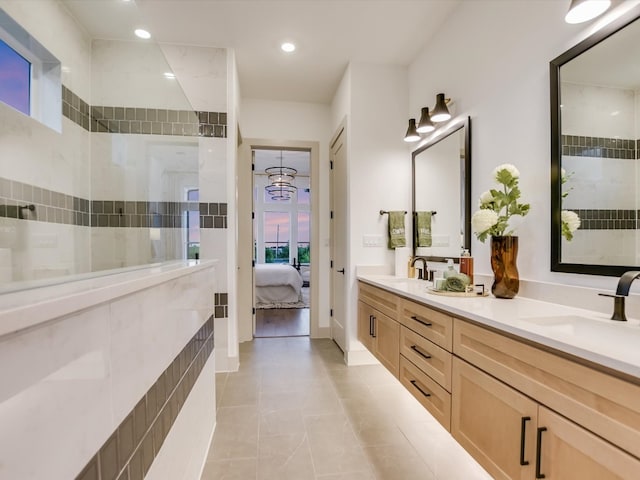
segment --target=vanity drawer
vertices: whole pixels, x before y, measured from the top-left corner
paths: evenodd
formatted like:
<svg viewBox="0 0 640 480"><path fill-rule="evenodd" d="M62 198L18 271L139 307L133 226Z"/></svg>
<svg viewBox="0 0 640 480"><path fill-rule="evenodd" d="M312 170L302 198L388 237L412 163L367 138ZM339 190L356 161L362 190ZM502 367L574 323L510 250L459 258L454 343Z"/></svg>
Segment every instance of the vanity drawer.
<svg viewBox="0 0 640 480"><path fill-rule="evenodd" d="M543 349L456 318L454 322L453 353L537 401L632 454L640 458L640 386Z"/></svg>
<svg viewBox="0 0 640 480"><path fill-rule="evenodd" d="M399 318L400 323L448 351L452 350L452 328L453 318L450 316L409 300L401 299Z"/></svg>
<svg viewBox="0 0 640 480"><path fill-rule="evenodd" d="M423 371L449 392L451 391L451 379L452 357L450 353L418 334L404 326L401 326L400 337L400 353Z"/></svg>
<svg viewBox="0 0 640 480"><path fill-rule="evenodd" d="M371 306L380 312L395 320L397 318L398 298L395 294L389 292L362 282L359 282L359 300Z"/></svg>
<svg viewBox="0 0 640 480"><path fill-rule="evenodd" d="M400 358L400 381L415 398L450 432L451 408L451 394L444 389L437 383L407 359L402 356Z"/></svg>

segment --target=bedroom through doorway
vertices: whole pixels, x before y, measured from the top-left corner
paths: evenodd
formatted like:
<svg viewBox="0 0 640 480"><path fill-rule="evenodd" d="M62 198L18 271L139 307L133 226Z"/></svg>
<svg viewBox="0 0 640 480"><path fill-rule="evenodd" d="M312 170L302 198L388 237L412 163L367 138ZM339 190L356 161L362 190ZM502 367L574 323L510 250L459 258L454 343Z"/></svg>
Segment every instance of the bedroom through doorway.
<svg viewBox="0 0 640 480"><path fill-rule="evenodd" d="M254 337L310 336L310 318L311 218L311 151L307 149L292 149L256 148L252 150L253 172L253 235L255 328Z"/></svg>

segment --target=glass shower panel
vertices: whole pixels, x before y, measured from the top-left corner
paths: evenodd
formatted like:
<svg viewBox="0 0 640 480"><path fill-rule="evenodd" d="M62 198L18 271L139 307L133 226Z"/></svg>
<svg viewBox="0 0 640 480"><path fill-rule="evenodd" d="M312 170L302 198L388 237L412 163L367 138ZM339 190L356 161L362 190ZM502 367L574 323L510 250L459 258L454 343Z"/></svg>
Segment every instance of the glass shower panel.
<svg viewBox="0 0 640 480"><path fill-rule="evenodd" d="M187 202L187 193L198 188L198 145L199 119L187 100L158 45L139 41L93 40L92 45L92 130L92 198L92 267L94 271L182 259L187 257L188 245L196 227L191 223L187 234L187 212L192 211Z"/></svg>
<svg viewBox="0 0 640 480"><path fill-rule="evenodd" d="M114 40L90 39L80 25L76 36L86 41L57 45L62 65L62 91L59 99L62 118L62 132L54 131L0 102L0 124L4 133L0 140L0 293L73 279L103 271L195 257L199 240L199 200L188 196L199 187L198 174L199 136L213 136L213 125L191 106L158 44L151 40ZM7 14L17 13L25 23L22 27L37 37L43 27L37 1L22 8L34 11L29 15L7 3ZM124 10L104 2L96 12L96 17L105 8L113 8L113 14L140 16L135 5ZM69 22L66 11L59 11L61 18L50 21Z"/></svg>

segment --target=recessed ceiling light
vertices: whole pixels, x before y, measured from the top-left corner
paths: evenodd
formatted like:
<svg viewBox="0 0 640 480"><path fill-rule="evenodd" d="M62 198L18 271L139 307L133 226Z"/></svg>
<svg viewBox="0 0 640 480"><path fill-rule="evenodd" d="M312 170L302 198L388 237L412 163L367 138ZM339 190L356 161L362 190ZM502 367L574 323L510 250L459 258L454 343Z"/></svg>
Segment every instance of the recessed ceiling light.
<svg viewBox="0 0 640 480"><path fill-rule="evenodd" d="M293 52L296 48L295 44L294 44L290 42L285 42L281 44L281 48L284 52L289 53Z"/></svg>
<svg viewBox="0 0 640 480"><path fill-rule="evenodd" d="M175 79L176 77L174 73L172 72L165 72L164 74L165 78L170 79Z"/></svg>
<svg viewBox="0 0 640 480"><path fill-rule="evenodd" d="M134 32L137 37L144 39L148 39L152 36L151 35L147 30L141 29L136 29Z"/></svg>

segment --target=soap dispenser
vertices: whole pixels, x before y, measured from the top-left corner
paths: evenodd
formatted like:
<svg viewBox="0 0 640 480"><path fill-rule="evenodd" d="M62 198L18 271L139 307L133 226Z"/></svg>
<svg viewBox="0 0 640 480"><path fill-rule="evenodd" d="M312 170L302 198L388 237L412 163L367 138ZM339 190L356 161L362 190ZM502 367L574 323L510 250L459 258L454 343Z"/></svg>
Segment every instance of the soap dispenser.
<svg viewBox="0 0 640 480"><path fill-rule="evenodd" d="M445 279L452 275L456 274L457 273L454 267L454 264L453 259L448 259L447 262L447 269L443 272L443 276Z"/></svg>

